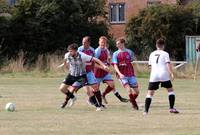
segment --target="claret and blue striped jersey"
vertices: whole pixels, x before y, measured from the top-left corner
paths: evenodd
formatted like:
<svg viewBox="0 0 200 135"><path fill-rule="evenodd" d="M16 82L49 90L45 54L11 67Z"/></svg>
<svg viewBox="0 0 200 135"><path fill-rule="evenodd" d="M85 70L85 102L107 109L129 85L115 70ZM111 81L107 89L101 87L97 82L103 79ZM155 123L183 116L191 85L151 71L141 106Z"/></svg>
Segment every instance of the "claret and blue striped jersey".
<svg viewBox="0 0 200 135"><path fill-rule="evenodd" d="M95 49L95 57L102 61L105 65L109 66L110 64L110 60L109 62L110 57L110 53L108 49L107 48L103 48L97 47L99 48ZM95 77L97 78L101 78L108 74L108 72L99 68L95 68L94 73L95 73Z"/></svg>
<svg viewBox="0 0 200 135"><path fill-rule="evenodd" d="M80 52L82 52L86 54L94 57L95 53L95 52L94 48L90 47L87 49L84 48L83 45L79 47L78 50ZM86 72L89 72L93 70L93 65L91 61L87 61L86 64Z"/></svg>
<svg viewBox="0 0 200 135"><path fill-rule="evenodd" d="M118 50L114 52L112 59L112 64L116 64L117 65L119 69L122 74L128 77L133 76L135 76L134 71L134 70L133 66L131 62L133 61L134 57L134 53L129 49L125 48L124 50Z"/></svg>

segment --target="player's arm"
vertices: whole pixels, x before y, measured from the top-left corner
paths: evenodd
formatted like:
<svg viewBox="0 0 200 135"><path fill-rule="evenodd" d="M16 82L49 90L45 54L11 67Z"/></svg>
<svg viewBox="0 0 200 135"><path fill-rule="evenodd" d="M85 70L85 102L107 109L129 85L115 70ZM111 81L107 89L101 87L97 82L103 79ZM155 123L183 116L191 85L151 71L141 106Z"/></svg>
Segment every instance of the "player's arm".
<svg viewBox="0 0 200 135"><path fill-rule="evenodd" d="M120 77L120 78L124 78L125 77L120 71L117 65L118 64L113 64L115 70Z"/></svg>
<svg viewBox="0 0 200 135"><path fill-rule="evenodd" d="M174 76L171 63L169 62L165 63L167 64L167 68L169 73L172 80L174 80Z"/></svg>
<svg viewBox="0 0 200 135"><path fill-rule="evenodd" d="M109 67L107 66L102 62L98 59L94 57L93 56L92 61L95 62L95 67L101 68L102 69L108 72L109 72Z"/></svg>

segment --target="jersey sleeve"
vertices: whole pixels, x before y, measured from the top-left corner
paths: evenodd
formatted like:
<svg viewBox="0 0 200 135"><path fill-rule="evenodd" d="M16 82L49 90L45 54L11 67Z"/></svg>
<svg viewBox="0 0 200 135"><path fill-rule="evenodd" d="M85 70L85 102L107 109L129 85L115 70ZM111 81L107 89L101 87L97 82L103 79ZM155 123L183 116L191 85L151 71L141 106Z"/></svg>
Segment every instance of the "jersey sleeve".
<svg viewBox="0 0 200 135"><path fill-rule="evenodd" d="M152 60L152 54L150 54L148 64L149 66L153 65L151 64Z"/></svg>
<svg viewBox="0 0 200 135"><path fill-rule="evenodd" d="M94 48L90 47L93 54L92 55L94 58L95 56L95 52Z"/></svg>
<svg viewBox="0 0 200 135"><path fill-rule="evenodd" d="M135 56L134 57L134 52L130 50L129 50L131 58L131 63L133 61Z"/></svg>
<svg viewBox="0 0 200 135"><path fill-rule="evenodd" d="M117 52L114 52L112 58L112 64L117 64L118 63L117 56Z"/></svg>
<svg viewBox="0 0 200 135"><path fill-rule="evenodd" d="M85 62L91 61L93 57L89 55L85 54L81 52L79 52L81 56L82 61Z"/></svg>
<svg viewBox="0 0 200 135"><path fill-rule="evenodd" d="M82 47L81 46L77 48L79 49L76 51L81 52L82 52L82 48L81 50Z"/></svg>
<svg viewBox="0 0 200 135"><path fill-rule="evenodd" d="M169 55L170 54L166 53L165 58L165 63L170 63L170 60Z"/></svg>
<svg viewBox="0 0 200 135"><path fill-rule="evenodd" d="M69 62L69 58L68 60L69 54L70 53L66 53L64 57L64 61L65 59L68 64Z"/></svg>
<svg viewBox="0 0 200 135"><path fill-rule="evenodd" d="M100 57L100 49L96 48L98 49L95 49L95 57L98 58Z"/></svg>

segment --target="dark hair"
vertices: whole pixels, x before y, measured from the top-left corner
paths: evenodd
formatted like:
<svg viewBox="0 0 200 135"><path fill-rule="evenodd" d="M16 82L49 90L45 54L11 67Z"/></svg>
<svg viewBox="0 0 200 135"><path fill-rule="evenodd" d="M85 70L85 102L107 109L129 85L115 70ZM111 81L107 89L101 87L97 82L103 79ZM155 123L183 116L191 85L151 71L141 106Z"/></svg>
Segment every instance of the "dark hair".
<svg viewBox="0 0 200 135"><path fill-rule="evenodd" d="M91 37L90 36L86 36L82 38L85 39L90 43L91 41Z"/></svg>
<svg viewBox="0 0 200 135"><path fill-rule="evenodd" d="M125 39L124 38L120 38L116 40L116 42L120 41L118 42L125 44Z"/></svg>
<svg viewBox="0 0 200 135"><path fill-rule="evenodd" d="M76 50L77 52L78 48L78 45L75 43L71 43L73 44L68 45L67 50Z"/></svg>
<svg viewBox="0 0 200 135"><path fill-rule="evenodd" d="M162 48L165 44L165 40L163 38L159 38L156 42L156 46L159 48Z"/></svg>

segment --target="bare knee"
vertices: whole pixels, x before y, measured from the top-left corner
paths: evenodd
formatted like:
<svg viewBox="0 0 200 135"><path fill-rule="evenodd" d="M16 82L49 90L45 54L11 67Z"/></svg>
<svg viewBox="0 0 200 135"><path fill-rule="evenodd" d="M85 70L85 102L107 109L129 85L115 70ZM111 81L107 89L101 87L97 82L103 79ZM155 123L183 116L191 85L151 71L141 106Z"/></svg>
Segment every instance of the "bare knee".
<svg viewBox="0 0 200 135"><path fill-rule="evenodd" d="M60 91L65 94L68 90L67 87L67 85L63 84L61 84L59 88Z"/></svg>
<svg viewBox="0 0 200 135"><path fill-rule="evenodd" d="M95 84L91 86L94 92L98 91L99 89L99 84Z"/></svg>

